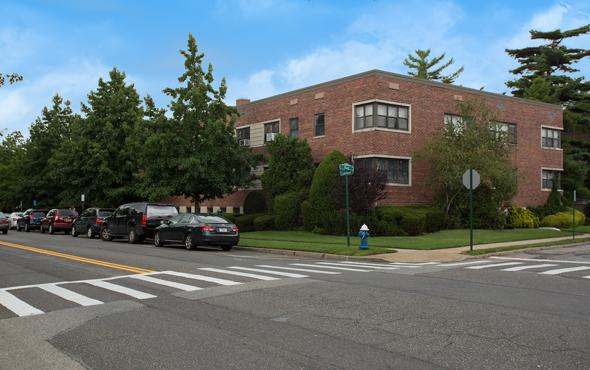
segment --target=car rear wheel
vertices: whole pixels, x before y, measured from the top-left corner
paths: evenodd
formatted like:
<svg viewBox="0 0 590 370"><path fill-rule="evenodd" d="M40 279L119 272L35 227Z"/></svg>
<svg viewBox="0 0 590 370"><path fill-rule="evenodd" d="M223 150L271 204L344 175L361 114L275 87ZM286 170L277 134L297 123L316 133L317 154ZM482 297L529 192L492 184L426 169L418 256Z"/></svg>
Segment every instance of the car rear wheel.
<svg viewBox="0 0 590 370"><path fill-rule="evenodd" d="M185 237L185 248L188 250L192 250L194 249L194 245L193 240L191 234L187 234Z"/></svg>
<svg viewBox="0 0 590 370"><path fill-rule="evenodd" d="M226 251L230 251L233 247L232 245L223 245L225 246L221 246L222 250Z"/></svg>
<svg viewBox="0 0 590 370"><path fill-rule="evenodd" d="M52 225L49 225L49 234L54 234L55 232L55 231Z"/></svg>
<svg viewBox="0 0 590 370"><path fill-rule="evenodd" d="M134 229L130 229L128 233L128 242L132 244L136 244L138 241L138 239L136 233Z"/></svg>
<svg viewBox="0 0 590 370"><path fill-rule="evenodd" d="M155 247L163 247L164 245L164 244L160 237L160 233L158 232L157 232L154 237L154 243Z"/></svg>
<svg viewBox="0 0 590 370"><path fill-rule="evenodd" d="M107 227L103 227L105 228L102 228L100 233L101 239L101 240L106 241L112 241L113 239L113 238L109 231Z"/></svg>
<svg viewBox="0 0 590 370"><path fill-rule="evenodd" d="M2 231L3 234L7 234L8 233L8 229Z"/></svg>
<svg viewBox="0 0 590 370"><path fill-rule="evenodd" d="M87 232L87 238L92 239L94 238L94 232L93 232L91 227L88 227Z"/></svg>
<svg viewBox="0 0 590 370"><path fill-rule="evenodd" d="M76 230L74 226L73 225L70 233L72 237L77 237L79 234Z"/></svg>

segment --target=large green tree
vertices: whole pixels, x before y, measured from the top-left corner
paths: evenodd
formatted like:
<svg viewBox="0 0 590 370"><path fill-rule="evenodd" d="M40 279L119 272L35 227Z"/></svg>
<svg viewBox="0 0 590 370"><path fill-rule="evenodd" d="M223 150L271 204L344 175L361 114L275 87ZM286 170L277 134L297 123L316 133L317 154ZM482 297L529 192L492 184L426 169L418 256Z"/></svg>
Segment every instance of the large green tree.
<svg viewBox="0 0 590 370"><path fill-rule="evenodd" d="M310 148L306 140L288 137L283 135L278 135L275 140L266 144L266 148L268 155L268 168L264 172L261 177L263 188L269 195L272 198L288 192L299 192L303 191L307 192L311 183L315 168Z"/></svg>
<svg viewBox="0 0 590 370"><path fill-rule="evenodd" d="M63 191L64 183L54 182L50 175L52 168L50 164L51 158L57 155L63 142L70 137L70 128L76 117L71 108L69 101L65 101L57 94L53 97L51 108L44 107L41 115L29 128L29 138L25 146L26 154L23 171L26 181L23 189L29 198L35 199L40 207L51 207L59 202L59 194Z"/></svg>
<svg viewBox="0 0 590 370"><path fill-rule="evenodd" d="M235 136L235 121L237 113L234 109L223 102L227 90L224 78L218 88L214 87L213 68L210 63L206 71L203 67L204 54L199 52L195 38L189 33L187 49L179 51L184 58L185 71L178 79L180 86L163 90L171 97L170 110L173 117L165 118L161 111L147 108L154 126L159 126L150 134L146 135L146 141L143 147L141 170L143 195L154 200L165 195L178 195L192 198L196 206L203 200L215 198L234 191L239 187L248 185L252 179L251 169L256 163L256 157L251 153L249 148L239 146Z"/></svg>
<svg viewBox="0 0 590 370"><path fill-rule="evenodd" d="M408 73L409 75L420 78L439 81L445 83L453 83L456 79L464 70L463 66L453 73L447 75L443 75L444 70L449 67L454 63L454 59L451 58L445 62L442 60L447 56L444 53L440 56L429 58L431 50L430 49L424 50L418 49L414 51L416 55L409 54L408 57L402 62L410 69ZM442 65L438 64L442 62Z"/></svg>
<svg viewBox="0 0 590 370"><path fill-rule="evenodd" d="M510 149L507 138L498 134L493 129L495 115L486 107L485 102L477 100L459 104L462 118L462 124L446 124L441 134L433 137L419 152L417 157L430 163L431 169L428 181L434 192L437 201L446 215L448 226L459 226L467 208L467 199L468 193L461 181L463 173L470 168L476 169L481 174L481 184L475 191L478 207L478 227L494 227L501 226L499 209L510 201L517 192L517 182L516 171L509 158Z"/></svg>
<svg viewBox="0 0 590 370"><path fill-rule="evenodd" d="M28 206L28 199L24 199L23 186L25 179L23 175L23 164L25 157L25 141L21 133L17 131L7 134L0 133L0 210L5 212L17 209L23 200L23 206Z"/></svg>
<svg viewBox="0 0 590 370"><path fill-rule="evenodd" d="M50 164L53 170L51 176L52 180L61 185L60 201L62 205L78 204L82 193L86 195L86 201L94 205L115 206L124 202L136 199L136 178L139 162L136 149L141 145L135 137L136 127L142 124L144 113L139 96L134 86L126 83L124 73L115 68L109 72L109 80L99 79L97 89L88 94L88 104L82 104L82 111L86 117L75 120L71 128L71 134L63 142Z"/></svg>

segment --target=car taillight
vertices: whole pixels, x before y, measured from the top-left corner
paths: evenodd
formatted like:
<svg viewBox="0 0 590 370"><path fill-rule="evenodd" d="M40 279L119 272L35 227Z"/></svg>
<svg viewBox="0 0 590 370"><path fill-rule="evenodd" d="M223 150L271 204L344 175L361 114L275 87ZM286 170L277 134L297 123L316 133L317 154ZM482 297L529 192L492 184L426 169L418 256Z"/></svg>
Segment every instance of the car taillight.
<svg viewBox="0 0 590 370"><path fill-rule="evenodd" d="M237 233L239 232L239 227L238 229L237 225L233 225L232 228L232 232Z"/></svg>
<svg viewBox="0 0 590 370"><path fill-rule="evenodd" d="M2 219L4 220L0 220L0 224L7 224L8 223L8 219Z"/></svg>
<svg viewBox="0 0 590 370"><path fill-rule="evenodd" d="M99 225L103 224L104 220L101 218L96 218L95 224L98 225Z"/></svg>
<svg viewBox="0 0 590 370"><path fill-rule="evenodd" d="M58 215L56 213L54 220L56 222L58 222L60 219Z"/></svg>
<svg viewBox="0 0 590 370"><path fill-rule="evenodd" d="M142 214L141 220L141 224L143 225L147 225L147 216L146 214Z"/></svg>
<svg viewBox="0 0 590 370"><path fill-rule="evenodd" d="M211 226L207 225L202 225L201 228L202 231L215 231L215 228Z"/></svg>

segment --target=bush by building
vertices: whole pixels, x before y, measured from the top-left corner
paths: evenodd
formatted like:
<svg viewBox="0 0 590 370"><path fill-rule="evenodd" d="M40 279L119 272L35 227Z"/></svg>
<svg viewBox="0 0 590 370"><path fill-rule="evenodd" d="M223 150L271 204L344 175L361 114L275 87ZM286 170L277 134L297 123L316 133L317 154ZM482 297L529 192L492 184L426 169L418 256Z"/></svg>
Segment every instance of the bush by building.
<svg viewBox="0 0 590 370"><path fill-rule="evenodd" d="M254 230L257 231L271 230L274 229L274 216L269 214L264 214L254 218L253 223Z"/></svg>
<svg viewBox="0 0 590 370"><path fill-rule="evenodd" d="M254 213L256 214L247 214L235 217L235 223L238 227L241 233L242 232L253 231L254 229L254 219L255 219L262 214L258 214Z"/></svg>
<svg viewBox="0 0 590 370"><path fill-rule="evenodd" d="M507 226L511 228L535 228L539 227L540 223L539 218L530 210L525 208L515 207L510 207L507 212Z"/></svg>
<svg viewBox="0 0 590 370"><path fill-rule="evenodd" d="M275 227L279 230L291 230L295 228L299 225L300 207L302 195L296 191L276 196L273 201L273 213L275 217Z"/></svg>
<svg viewBox="0 0 590 370"><path fill-rule="evenodd" d="M558 213L544 217L541 223L542 226L547 227L565 228L569 228L573 227L573 222L572 211L571 210L567 211L559 212ZM585 216L582 212L575 210L575 222L576 226L583 225L586 220Z"/></svg>
<svg viewBox="0 0 590 370"><path fill-rule="evenodd" d="M247 214L263 213L268 210L266 197L262 191L251 191L246 197L244 201L244 214L249 215Z"/></svg>

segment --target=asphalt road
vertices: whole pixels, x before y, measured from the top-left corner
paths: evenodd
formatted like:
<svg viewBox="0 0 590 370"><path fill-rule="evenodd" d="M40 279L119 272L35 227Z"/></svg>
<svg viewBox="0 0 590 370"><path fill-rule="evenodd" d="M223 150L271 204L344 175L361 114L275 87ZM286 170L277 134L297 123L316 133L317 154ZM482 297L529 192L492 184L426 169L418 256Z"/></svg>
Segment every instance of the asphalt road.
<svg viewBox="0 0 590 370"><path fill-rule="evenodd" d="M210 249L188 251L180 247L155 248L150 244L131 245L124 242L103 242L82 237L13 232L0 236L0 369L321 369L462 368L563 369L590 368L590 245L467 261L469 264L427 264L399 265L307 259L238 250L227 252Z"/></svg>

